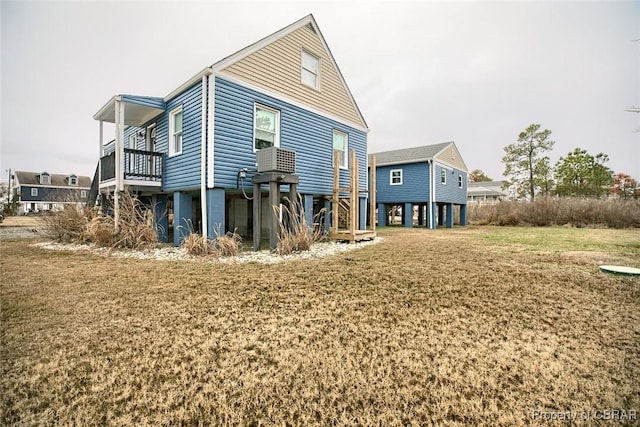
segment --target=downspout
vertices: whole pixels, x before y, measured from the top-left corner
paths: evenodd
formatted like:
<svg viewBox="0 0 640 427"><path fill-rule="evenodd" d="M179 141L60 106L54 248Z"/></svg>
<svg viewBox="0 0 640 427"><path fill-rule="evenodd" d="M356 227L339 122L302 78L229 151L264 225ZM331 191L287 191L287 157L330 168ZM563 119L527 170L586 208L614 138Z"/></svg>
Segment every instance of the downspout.
<svg viewBox="0 0 640 427"><path fill-rule="evenodd" d="M104 154L103 144L104 138L104 124L103 120L99 120L99 146L98 169L97 177L98 181L98 193L96 197L96 203L100 197L101 191L100 187L101 179L101 160ZM100 205L100 209L102 212L102 205Z"/></svg>
<svg viewBox="0 0 640 427"><path fill-rule="evenodd" d="M203 74L201 79L202 83L201 93L202 91L201 108L201 178L201 206L202 228L202 235L206 241L208 237L207 196L206 188L207 190L206 181L206 168L207 164L206 160L207 152L207 142L206 138L207 134L207 84L207 74Z"/></svg>
<svg viewBox="0 0 640 427"><path fill-rule="evenodd" d="M433 215L434 215L433 205L435 202L435 163L433 159L430 161L431 165L431 171L430 175L431 175L430 185L431 187L429 197L429 229L433 229L434 219Z"/></svg>
<svg viewBox="0 0 640 427"><path fill-rule="evenodd" d="M114 228L117 233L119 229L119 193L121 189L122 162L123 152L121 153L123 146L124 129L123 125L124 117L124 106L120 100L116 98L115 103L115 128L116 133L115 144L115 180L114 203Z"/></svg>

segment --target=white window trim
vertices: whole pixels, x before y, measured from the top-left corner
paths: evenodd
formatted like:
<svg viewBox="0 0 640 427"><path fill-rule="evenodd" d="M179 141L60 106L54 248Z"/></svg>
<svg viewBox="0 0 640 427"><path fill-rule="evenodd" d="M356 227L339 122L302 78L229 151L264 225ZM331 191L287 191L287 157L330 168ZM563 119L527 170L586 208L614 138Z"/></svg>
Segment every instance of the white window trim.
<svg viewBox="0 0 640 427"><path fill-rule="evenodd" d="M128 141L128 147L126 148L135 149L136 149L137 140L137 136L136 133L134 133L130 135Z"/></svg>
<svg viewBox="0 0 640 427"><path fill-rule="evenodd" d="M393 169L391 170L390 171L390 185L394 186L395 185L402 185L403 183L403 170L401 169ZM393 177L394 172L398 172L400 173L399 176L400 180L399 182L395 182L393 181L394 175Z"/></svg>
<svg viewBox="0 0 640 427"><path fill-rule="evenodd" d="M87 196L87 191L85 190L81 190L80 195L81 198L86 198Z"/></svg>
<svg viewBox="0 0 640 427"><path fill-rule="evenodd" d="M301 79L301 83L306 86L316 90L320 90L320 77L321 63L321 59L315 55L303 49L302 48L301 55L301 69L300 73ZM317 72L314 73L313 71L308 69L304 67L304 57L305 55L309 56L317 61ZM316 76L316 85L311 85L304 81L303 76L304 70Z"/></svg>
<svg viewBox="0 0 640 427"><path fill-rule="evenodd" d="M261 109L273 112L276 118L275 122L275 126L274 147L280 147L280 111L274 108L255 102L254 101L253 124L253 130L252 145L254 154L257 150L255 141L256 139L256 123L257 109Z"/></svg>
<svg viewBox="0 0 640 427"><path fill-rule="evenodd" d="M447 178L446 180L447 173L447 169L445 168L441 168L440 179L440 181L442 185L446 185L447 183ZM444 181L443 179L444 177Z"/></svg>
<svg viewBox="0 0 640 427"><path fill-rule="evenodd" d="M68 182L69 180L69 185L73 186L77 186L78 184L78 180L77 176L69 176Z"/></svg>
<svg viewBox="0 0 640 427"><path fill-rule="evenodd" d="M31 188L31 196L33 197L37 197L38 195L38 188Z"/></svg>
<svg viewBox="0 0 640 427"><path fill-rule="evenodd" d="M348 150L349 144L349 137L348 133L335 129L333 129L332 136L332 155L334 158L335 154L335 148L333 148L333 137L335 133L339 133L345 136L345 145L344 150L343 163L339 167L344 170L348 170L348 164L349 160L348 158L349 148ZM333 157L331 163L333 164Z"/></svg>
<svg viewBox="0 0 640 427"><path fill-rule="evenodd" d="M463 179L461 174L459 174L458 177L458 186L459 188L463 188Z"/></svg>
<svg viewBox="0 0 640 427"><path fill-rule="evenodd" d="M184 146L184 113L182 119L182 140L180 150L176 151L174 147L174 117L179 113L183 112L183 108L181 104L180 106L175 108L170 112L169 117L169 148L168 152L170 157L176 156L182 154Z"/></svg>
<svg viewBox="0 0 640 427"><path fill-rule="evenodd" d="M50 175L46 174L42 174L41 176L40 174L40 181L41 185L50 185L51 183L51 179ZM46 180L44 179L46 176Z"/></svg>

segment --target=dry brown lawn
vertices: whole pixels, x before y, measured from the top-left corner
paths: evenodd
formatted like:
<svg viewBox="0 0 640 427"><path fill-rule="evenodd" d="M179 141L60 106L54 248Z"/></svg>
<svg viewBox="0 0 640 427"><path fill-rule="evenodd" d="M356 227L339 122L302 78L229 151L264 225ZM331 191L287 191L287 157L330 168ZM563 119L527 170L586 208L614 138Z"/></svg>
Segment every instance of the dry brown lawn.
<svg viewBox="0 0 640 427"><path fill-rule="evenodd" d="M577 419L573 425L638 425L639 420L605 421L605 410L640 411L640 279L599 273L597 263L616 263L640 267L640 230L472 227L452 230L384 229L382 243L333 257L271 265L256 264L234 265L206 262L142 261L75 253L51 252L30 246L32 241L1 241L1 333L0 425L417 425L478 426L569 425L568 421L548 422L535 413L588 414L589 420Z"/></svg>

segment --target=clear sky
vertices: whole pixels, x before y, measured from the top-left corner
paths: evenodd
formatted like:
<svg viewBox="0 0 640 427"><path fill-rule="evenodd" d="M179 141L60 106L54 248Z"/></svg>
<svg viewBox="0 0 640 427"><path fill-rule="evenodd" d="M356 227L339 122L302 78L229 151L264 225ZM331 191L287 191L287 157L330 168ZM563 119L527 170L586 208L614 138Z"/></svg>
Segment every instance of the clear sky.
<svg viewBox="0 0 640 427"><path fill-rule="evenodd" d="M312 12L370 128L368 152L455 141L469 169L481 168L493 179L501 179L503 147L517 140L517 135L533 122L551 130L556 145L551 155L552 163L577 147L610 155L609 167L640 180L640 114L624 111L633 105L640 106L640 40L640 16L640 2L458 2L452 3L417 1L317 2L234 1L168 2L0 2L1 51L0 181L7 181L7 169L93 175L98 157L99 124L91 117L116 93L163 97L204 68Z"/></svg>

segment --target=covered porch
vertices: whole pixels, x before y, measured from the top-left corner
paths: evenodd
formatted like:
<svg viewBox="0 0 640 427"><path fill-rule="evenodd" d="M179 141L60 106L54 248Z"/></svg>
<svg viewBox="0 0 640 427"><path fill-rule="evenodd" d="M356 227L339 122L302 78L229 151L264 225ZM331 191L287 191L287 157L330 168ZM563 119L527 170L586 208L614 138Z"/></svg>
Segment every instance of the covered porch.
<svg viewBox="0 0 640 427"><path fill-rule="evenodd" d="M166 111L166 105L162 98L127 95L116 95L107 102L92 118L99 121L99 139L98 148L100 161L97 170L100 193L114 194L114 212L116 227L118 223L119 211L117 194L127 188L135 192L142 192L153 193L162 191L163 179L164 153L156 152L155 141L155 128L143 128L151 121ZM138 132L140 137L144 137L145 147L125 147L125 130L130 126L141 128ZM105 136L105 123L114 124L114 135L113 139ZM105 144L105 137L110 141Z"/></svg>

